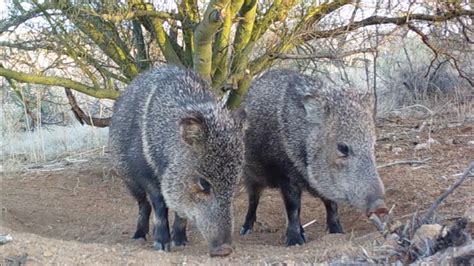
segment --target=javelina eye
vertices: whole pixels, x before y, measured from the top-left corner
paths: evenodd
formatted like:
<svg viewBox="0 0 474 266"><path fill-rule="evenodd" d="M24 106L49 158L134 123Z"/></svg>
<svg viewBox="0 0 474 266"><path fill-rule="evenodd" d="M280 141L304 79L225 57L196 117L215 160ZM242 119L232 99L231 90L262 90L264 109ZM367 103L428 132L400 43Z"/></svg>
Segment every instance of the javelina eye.
<svg viewBox="0 0 474 266"><path fill-rule="evenodd" d="M347 157L349 154L349 148L346 144L342 143L338 143L337 148L338 151L340 156L343 157Z"/></svg>
<svg viewBox="0 0 474 266"><path fill-rule="evenodd" d="M198 183L197 183L199 188L201 192L208 194L211 192L211 187L210 183L205 180L206 179L200 178L199 179Z"/></svg>

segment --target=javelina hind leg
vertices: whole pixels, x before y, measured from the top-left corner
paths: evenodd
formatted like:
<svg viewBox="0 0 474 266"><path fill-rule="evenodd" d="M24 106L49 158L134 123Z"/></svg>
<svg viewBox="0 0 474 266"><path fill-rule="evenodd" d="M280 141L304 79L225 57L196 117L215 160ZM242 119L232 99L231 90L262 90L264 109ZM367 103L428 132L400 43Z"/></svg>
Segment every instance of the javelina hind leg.
<svg viewBox="0 0 474 266"><path fill-rule="evenodd" d="M186 232L186 226L187 222L186 219L182 218L176 213L175 212L175 216L173 224L172 237L172 242L173 246L185 246L187 241Z"/></svg>
<svg viewBox="0 0 474 266"><path fill-rule="evenodd" d="M149 220L151 212L151 206L147 199L145 191L140 188L130 185L129 184L128 188L133 197L137 200L139 209L137 225L137 229L133 236L133 239L138 239L142 238L146 240L146 236L149 231Z"/></svg>
<svg viewBox="0 0 474 266"><path fill-rule="evenodd" d="M327 219L327 226L330 234L331 233L344 233L339 219L337 207L337 203L333 201L325 199L321 199L324 203L326 209Z"/></svg>
<svg viewBox="0 0 474 266"><path fill-rule="evenodd" d="M281 193L282 193L287 213L287 219L288 221L285 244L288 246L296 245L297 244L302 245L305 241L304 232L301 225L299 216L300 212L301 198L301 188L297 185L285 182L284 184L280 184Z"/></svg>
<svg viewBox="0 0 474 266"><path fill-rule="evenodd" d="M248 209L245 220L244 224L241 229L240 231L240 235L246 235L251 233L254 224L256 220L256 213L259 202L260 196L262 191L262 187L259 185L254 183L252 184L247 186L248 194Z"/></svg>
<svg viewBox="0 0 474 266"><path fill-rule="evenodd" d="M160 192L156 193L153 193L153 196L150 195L155 216L154 232L154 242L153 246L155 250L159 250L170 251L170 238L168 218L168 209L166 205L163 197Z"/></svg>

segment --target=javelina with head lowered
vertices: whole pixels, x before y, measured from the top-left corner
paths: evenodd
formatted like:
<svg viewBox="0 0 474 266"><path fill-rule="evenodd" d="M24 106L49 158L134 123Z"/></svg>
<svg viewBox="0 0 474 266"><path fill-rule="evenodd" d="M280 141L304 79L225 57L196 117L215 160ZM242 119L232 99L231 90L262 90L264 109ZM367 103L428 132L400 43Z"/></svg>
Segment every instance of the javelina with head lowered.
<svg viewBox="0 0 474 266"><path fill-rule="evenodd" d="M376 169L374 153L375 135L375 128L372 114L373 102L370 95L347 89L328 88L313 78L287 70L274 70L266 73L252 84L244 103L247 116L247 128L244 140L246 148L245 155L244 178L249 197L249 205L245 221L240 233L244 235L250 232L256 219L256 210L262 190L266 187L278 187L281 191L287 213L286 245L302 244L305 240L304 231L300 223L300 204L302 189L306 188L312 194L321 198L326 206L328 228L330 233L342 233L337 211L337 203L346 203L363 210L369 215L373 213L381 214L387 212L384 202L384 188Z"/></svg>
<svg viewBox="0 0 474 266"><path fill-rule="evenodd" d="M155 249L169 251L171 244L178 246L186 244L186 219L193 221L209 244L211 256L224 256L232 253L231 238L233 224L232 207L233 189L238 177L242 174L243 146L241 122L226 109L222 107L210 93L208 84L192 71L170 66L165 66L152 69L137 76L123 93L115 104L110 133L112 151L117 171L133 196L137 200L139 209L137 229L133 238L146 238L149 228L149 217L153 208L155 219L153 233ZM175 217L171 236L169 231L168 208L175 210Z"/></svg>

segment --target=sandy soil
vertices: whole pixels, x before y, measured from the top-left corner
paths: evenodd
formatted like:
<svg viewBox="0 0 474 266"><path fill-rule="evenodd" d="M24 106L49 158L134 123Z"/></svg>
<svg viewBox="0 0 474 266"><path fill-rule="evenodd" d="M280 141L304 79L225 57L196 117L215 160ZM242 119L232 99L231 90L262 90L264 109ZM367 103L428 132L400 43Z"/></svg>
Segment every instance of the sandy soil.
<svg viewBox="0 0 474 266"><path fill-rule="evenodd" d="M234 254L225 258L208 258L207 245L194 227L190 226L188 230L189 244L183 249L174 249L169 253L153 251L150 242L137 242L129 239L134 230L137 211L136 203L129 195L118 177L114 176L106 157L91 157L69 162L63 160L54 164L38 166L22 172L4 174L0 183L0 234L10 233L15 240L0 247L0 264L24 262L28 264L147 264L215 264L284 263L289 264L319 262L349 259L365 259L384 240L361 212L344 206L340 208L341 219L346 235L329 235L325 230L325 214L322 202L304 193L302 215L302 223L317 221L306 228L307 243L302 246L288 248L283 246L286 219L281 197L276 190L267 190L262 198L258 213L256 230L250 235L241 238L237 232L243 221L246 209L246 193L240 185L236 188L235 213ZM469 147L468 142L474 140L474 125L466 123L462 125L453 124L440 127L421 126L421 121L411 121L402 123L398 120L384 122L379 129L379 140L377 144L377 160L380 165L401 160L427 160L423 165L399 164L378 169L386 187L386 196L389 207L394 206L393 219L405 222L416 211L424 211L432 204L433 200L458 178L456 174L461 173L474 157L474 147ZM447 219L460 216L474 201L474 184L472 177L446 199L438 211L438 216ZM438 142L425 149L415 149L416 144L425 143L429 136Z"/></svg>

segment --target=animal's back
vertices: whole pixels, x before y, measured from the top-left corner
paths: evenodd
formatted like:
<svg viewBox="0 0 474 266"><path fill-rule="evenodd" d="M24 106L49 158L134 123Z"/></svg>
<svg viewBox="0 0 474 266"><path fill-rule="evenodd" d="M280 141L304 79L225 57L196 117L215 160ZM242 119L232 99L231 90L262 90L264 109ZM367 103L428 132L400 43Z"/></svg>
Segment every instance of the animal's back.
<svg viewBox="0 0 474 266"><path fill-rule="evenodd" d="M169 148L173 142L178 142L178 118L189 109L213 99L205 89L205 84L192 71L173 66L164 66L155 68L140 74L132 81L114 105L114 113L110 130L110 135L112 150L117 169L125 175L132 173L150 175L154 172L161 171L174 149ZM151 154L150 149L151 145L160 149L153 149L155 154ZM151 138L152 144L148 142ZM156 167L161 169L152 169Z"/></svg>
<svg viewBox="0 0 474 266"><path fill-rule="evenodd" d="M246 131L245 140L247 144L246 159L247 166L258 176L268 176L267 182L275 181L275 173L269 173L268 169L280 168L279 171L295 174L303 174L305 157L304 150L304 139L307 129L303 104L303 99L305 95L316 89L320 89L320 83L312 79L290 70L272 70L262 76L253 83L244 102L249 126Z"/></svg>

